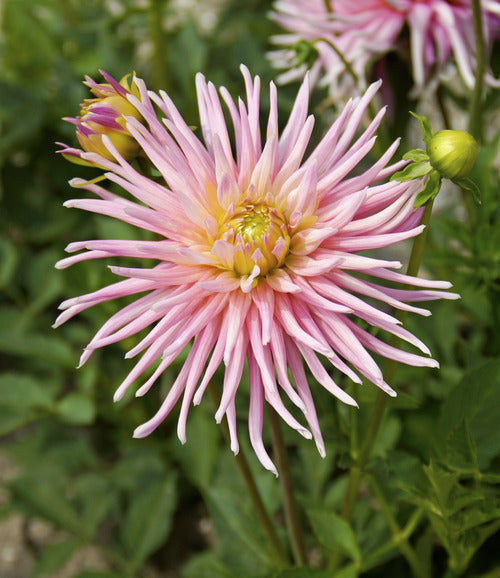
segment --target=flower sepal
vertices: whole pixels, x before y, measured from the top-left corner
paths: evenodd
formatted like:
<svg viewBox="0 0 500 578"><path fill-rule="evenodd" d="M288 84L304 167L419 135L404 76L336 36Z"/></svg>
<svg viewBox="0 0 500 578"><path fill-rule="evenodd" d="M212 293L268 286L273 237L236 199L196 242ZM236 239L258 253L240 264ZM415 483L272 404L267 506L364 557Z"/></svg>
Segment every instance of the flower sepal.
<svg viewBox="0 0 500 578"><path fill-rule="evenodd" d="M414 208L417 209L425 205L435 198L439 192L441 187L442 181L442 177L437 171L433 170L429 174L424 187L416 196L414 202Z"/></svg>
<svg viewBox="0 0 500 578"><path fill-rule="evenodd" d="M301 39L294 43L291 48L295 53L295 61L297 66L306 65L307 69L311 68L319 57L319 53L317 49L312 42L308 42L307 40Z"/></svg>

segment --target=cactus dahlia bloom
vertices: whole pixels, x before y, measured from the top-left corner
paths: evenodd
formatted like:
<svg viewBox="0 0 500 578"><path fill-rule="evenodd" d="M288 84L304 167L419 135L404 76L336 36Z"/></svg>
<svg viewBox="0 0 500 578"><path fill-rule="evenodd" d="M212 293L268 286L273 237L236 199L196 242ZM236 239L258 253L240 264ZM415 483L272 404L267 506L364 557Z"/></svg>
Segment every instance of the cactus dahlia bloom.
<svg viewBox="0 0 500 578"><path fill-rule="evenodd" d="M365 89L369 67L386 53L398 47L405 25L409 29L412 72L416 90L420 90L432 76L438 76L453 58L464 82L470 88L474 82L474 36L471 5L470 0L276 0L271 16L287 33L274 36L271 40L282 48L270 53L270 59L277 68L287 69L278 79L284 82L302 77L308 66L297 58L296 45L304 40L313 44L318 56L310 70L314 79L321 77L320 84L330 87L330 92L336 96L343 96ZM500 0L485 0L482 4L484 16L484 30L489 43L499 28ZM488 84L499 85L489 73L486 78Z"/></svg>
<svg viewBox="0 0 500 578"><path fill-rule="evenodd" d="M81 364L97 349L124 339L150 326L150 331L125 357L142 356L115 393L116 400L153 365L152 374L135 393L143 396L186 346L190 347L184 364L156 415L135 430L135 437L147 436L160 424L182 396L178 428L180 441L186 440L186 420L190 403L199 404L210 379L221 364L225 367L216 421L227 417L234 452L238 451L235 403L246 361L250 378L248 422L250 440L263 466L276 473L262 441L264 401L271 405L287 424L307 438L313 437L322 456L325 452L311 389L303 364L321 386L346 404L357 405L324 368L325 361L359 384L362 376L392 396L396 394L384 380L371 352L411 365L437 367L426 346L383 309L389 306L425 315L429 312L409 303L458 296L437 290L450 288L450 283L413 278L397 272L400 262L359 254L366 250L384 247L419 234L421 211L413 212L413 199L421 188L421 181L398 182L385 180L403 164L388 164L398 145L396 141L378 160L361 171L356 169L371 151L383 110L356 139L364 113L379 84L372 85L363 97L350 101L317 146L304 158L315 120L308 113L309 82L306 76L284 130L279 134L276 87L270 85L270 110L263 144L260 129L260 80L243 67L247 102L234 102L224 87L219 90L231 117L234 131L234 154L217 89L200 74L196 78L202 140L196 136L165 93L150 93L140 79L134 79L140 97L127 97L143 120L141 124L133 115L125 119L126 127L162 177L154 181L135 170L121 155L108 136L102 139L112 160L96 153L80 153L83 159L106 168L105 178L125 191L124 197L94 183L74 178L72 186L90 191L96 198L71 200L64 205L114 217L159 235L156 241L98 240L71 242L66 251L77 254L58 262L59 269L89 259L121 256L154 259L159 263L144 268L110 267L122 280L94 292L64 301L56 327L91 306L120 297L144 294L108 319L83 352ZM398 350L358 325L356 319L415 345L425 356ZM385 281L412 285L412 289L386 288ZM363 298L380 301L380 309ZM158 121L154 103L164 117Z"/></svg>

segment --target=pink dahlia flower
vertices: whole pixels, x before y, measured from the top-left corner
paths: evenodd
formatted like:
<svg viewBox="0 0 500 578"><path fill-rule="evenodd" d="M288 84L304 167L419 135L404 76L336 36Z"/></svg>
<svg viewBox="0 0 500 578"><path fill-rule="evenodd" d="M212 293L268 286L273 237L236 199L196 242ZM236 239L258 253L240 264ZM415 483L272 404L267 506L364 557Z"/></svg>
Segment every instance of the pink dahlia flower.
<svg viewBox="0 0 500 578"><path fill-rule="evenodd" d="M150 268L110 267L122 280L95 292L64 301L56 327L91 306L116 298L144 294L109 318L82 353L81 365L98 349L150 328L149 332L125 357L142 356L115 393L115 401L156 362L152 374L135 394L144 395L163 371L190 345L186 361L156 415L135 430L135 437L146 437L160 424L182 396L178 428L179 440L186 441L186 421L190 404L199 404L208 384L221 364L225 367L220 405L215 415L217 423L227 416L234 453L238 451L235 403L246 361L250 378L248 423L250 440L263 466L276 473L262 441L264 401L273 407L286 423L307 438L313 437L322 456L325 451L305 365L319 384L344 403L355 406L357 402L336 383L323 364L327 362L358 384L364 377L392 396L396 394L385 381L371 353L416 366L438 367L424 344L404 328L386 309L392 307L424 315L430 313L409 303L440 298L454 299L457 295L436 290L450 288L450 283L416 278L396 272L400 262L359 254L368 249L379 249L420 234L421 211L413 211L413 202L422 181L385 182L403 163L388 164L398 145L396 141L377 161L360 171L359 162L367 163L384 110L355 138L365 111L380 83L371 86L363 97L350 101L308 158L304 159L315 120L308 113L309 82L306 76L286 125L279 135L276 87L270 84L270 111L263 145L260 130L260 80L243 67L247 102L234 102L224 87L219 90L231 117L234 130L235 155L216 88L199 74L196 81L203 141L195 135L167 95L148 92L142 80L134 79L140 97L127 97L144 121L126 117L126 127L161 175L161 183L139 173L120 154L109 137L102 136L111 160L96 153L80 152L81 159L106 167L105 178L124 189L124 197L81 179L71 181L72 186L89 191L95 198L71 200L64 205L110 216L159 235L156 241L98 240L71 242L66 251L76 254L57 263L59 269L89 259L121 256L154 259L159 263ZM399 350L356 324L357 318L422 350L423 356ZM410 289L388 288L385 281L411 285ZM303 413L304 424L291 413L292 405ZM380 301L380 309L363 298ZM164 117L158 121L154 103Z"/></svg>
<svg viewBox="0 0 500 578"><path fill-rule="evenodd" d="M287 69L278 79L284 82L303 77L308 65L297 59L297 42L306 41L313 44L319 55L310 70L314 80L320 78L320 84L329 87L332 95L343 96L364 90L371 65L389 51L396 49L402 44L401 39L403 29L406 25L409 29L412 72L416 89L421 89L430 78L441 74L449 62L453 59L464 82L469 88L474 84L475 50L471 3L467 0L277 0L274 4L274 12L270 15L287 33L274 36L271 41L282 48L270 53L270 59L277 68ZM484 0L483 5L485 32L489 44L499 29L500 0ZM499 85L489 73L486 78L488 84Z"/></svg>

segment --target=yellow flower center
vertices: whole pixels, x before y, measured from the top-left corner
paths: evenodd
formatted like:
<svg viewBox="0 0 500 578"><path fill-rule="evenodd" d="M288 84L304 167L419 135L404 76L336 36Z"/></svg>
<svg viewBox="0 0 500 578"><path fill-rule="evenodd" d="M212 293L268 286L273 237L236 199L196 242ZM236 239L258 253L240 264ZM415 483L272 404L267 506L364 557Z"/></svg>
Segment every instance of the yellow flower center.
<svg viewBox="0 0 500 578"><path fill-rule="evenodd" d="M235 249L233 270L240 275L248 275L252 273L256 265L260 268L260 275L264 275L273 269L282 265L287 255L290 243L290 238L285 219L275 208L270 207L266 204L246 204L236 210L229 220L220 227L219 238L232 244Z"/></svg>

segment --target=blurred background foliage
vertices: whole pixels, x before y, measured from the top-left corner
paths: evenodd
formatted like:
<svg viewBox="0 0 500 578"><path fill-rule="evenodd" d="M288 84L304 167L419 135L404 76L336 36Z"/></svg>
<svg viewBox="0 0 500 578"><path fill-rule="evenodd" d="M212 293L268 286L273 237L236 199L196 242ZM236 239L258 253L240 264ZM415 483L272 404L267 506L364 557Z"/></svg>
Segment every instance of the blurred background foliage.
<svg viewBox="0 0 500 578"><path fill-rule="evenodd" d="M153 435L141 441L130 438L134 428L152 415L180 365L169 367L154 392L130 404L131 396L114 405L111 396L131 366L123 358L128 342L97 352L81 370L74 369L81 349L117 306L108 303L87 311L56 331L51 328L60 300L97 289L113 280L104 263L85 262L65 271L53 269L70 240L133 237L142 233L103 217L65 210L61 205L72 193L66 182L75 175L93 177L92 169L73 166L55 153L57 141L74 144L73 126L61 121L61 116L75 116L87 91L81 81L86 74L99 81L99 68L118 78L134 70L153 89L166 89L191 125L198 125L193 77L198 71L236 95L243 93L239 65L243 62L266 83L274 77L265 56L274 26L268 18L269 1L63 0L2 0L1 7L0 66L0 440L1 465L0 525L4 536L14 515L23 519L22 549L10 555L0 543L0 567L5 578L76 576L80 578L278 576L282 577L331 576L326 570L279 570L234 467L234 459L215 424L209 399L190 413L187 445L181 446L175 435L175 412ZM349 411L319 388L315 393L329 455L322 461L313 444L285 431L302 506L311 560L319 568L331 548L341 550L346 562L338 576L407 576L410 571L399 549L402 537L411 540L423 564L434 570L434 575L499 577L494 541L499 529L500 435L497 416L500 391L500 261L498 139L483 147L473 176L482 188L483 204L478 208L467 202L465 217L458 190L448 192L451 209L435 214L424 262L427 274L452 281L462 301L431 304L433 318L408 318L408 326L429 346L442 369L399 368L394 384L401 394L391 402L370 466L370 500L358 501L352 530L338 517L349 463ZM392 130L404 134L409 76L403 65L390 57L397 110ZM278 482L248 454L250 465L271 514L282 520ZM360 432L370 411L375 392L370 385L358 388ZM296 86L279 91L284 119L292 101ZM49 538L37 541L30 530L32 521L41 521ZM241 423L246 421L245 383L241 385ZM494 115L499 99L489 99L490 115Z"/></svg>

